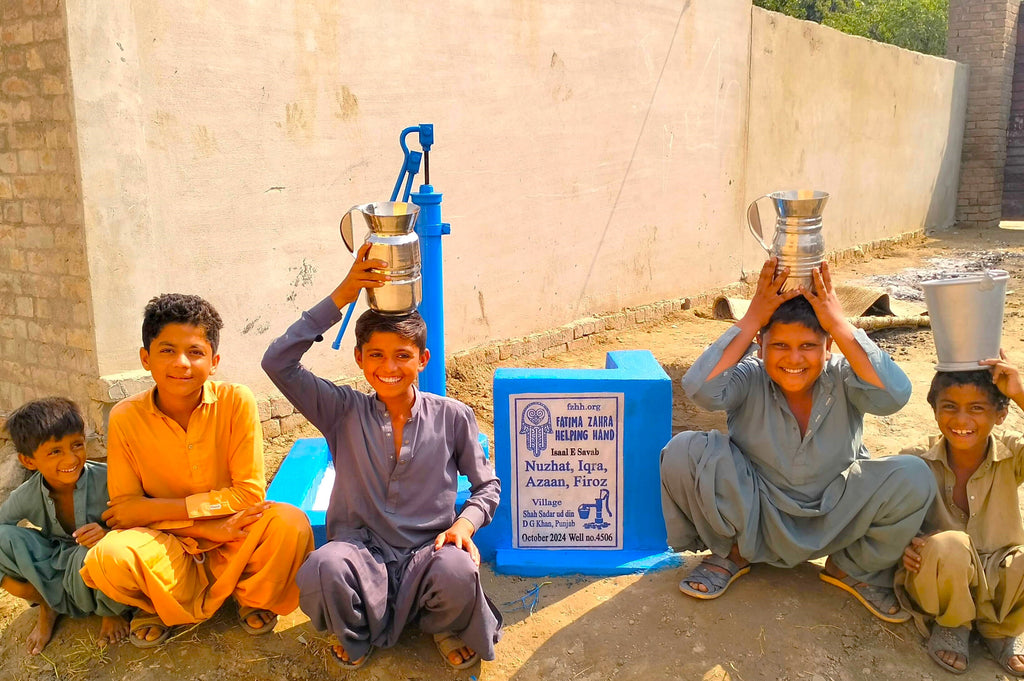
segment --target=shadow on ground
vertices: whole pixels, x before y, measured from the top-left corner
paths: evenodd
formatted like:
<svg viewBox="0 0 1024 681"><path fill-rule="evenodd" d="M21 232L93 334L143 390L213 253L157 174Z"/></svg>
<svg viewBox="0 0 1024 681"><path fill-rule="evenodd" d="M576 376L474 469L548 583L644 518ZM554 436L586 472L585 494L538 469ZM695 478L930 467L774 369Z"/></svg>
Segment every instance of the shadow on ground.
<svg viewBox="0 0 1024 681"><path fill-rule="evenodd" d="M484 674L483 678L508 678L524 681L559 679L589 681L616 679L799 680L941 679L947 676L926 655L920 638L911 624L889 625L876 619L850 597L817 579L818 565L806 563L790 570L758 566L747 576L737 581L725 596L715 601L698 601L682 595L676 587L683 570L669 570L638 577L613 596L588 603L587 589L547 608L573 608L580 613L532 652L511 676ZM1000 669L975 648L971 670L963 679L999 678ZM505 635L519 646L523 643L515 638L531 635L514 627ZM698 558L691 555L686 563L692 566Z"/></svg>

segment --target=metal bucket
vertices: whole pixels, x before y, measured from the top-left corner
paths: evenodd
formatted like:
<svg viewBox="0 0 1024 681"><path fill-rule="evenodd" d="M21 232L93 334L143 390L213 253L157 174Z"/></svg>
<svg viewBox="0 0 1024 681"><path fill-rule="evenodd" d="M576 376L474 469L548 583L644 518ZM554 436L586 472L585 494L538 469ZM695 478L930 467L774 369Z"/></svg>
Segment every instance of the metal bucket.
<svg viewBox="0 0 1024 681"><path fill-rule="evenodd" d="M979 370L979 360L999 357L1006 290L1010 275L1004 270L987 270L983 273L959 278L933 280L922 282L938 358L937 371L958 371Z"/></svg>
<svg viewBox="0 0 1024 681"><path fill-rule="evenodd" d="M357 212L361 215L369 232L363 241L371 245L366 258L385 260L389 266L381 270L392 278L383 287L366 289L368 306L383 314L404 314L416 310L422 299L421 258L418 235L413 231L419 212L419 206L406 202L378 202L354 206L343 216L340 226L341 234L347 248L354 253L358 250L354 240L351 219L352 213Z"/></svg>

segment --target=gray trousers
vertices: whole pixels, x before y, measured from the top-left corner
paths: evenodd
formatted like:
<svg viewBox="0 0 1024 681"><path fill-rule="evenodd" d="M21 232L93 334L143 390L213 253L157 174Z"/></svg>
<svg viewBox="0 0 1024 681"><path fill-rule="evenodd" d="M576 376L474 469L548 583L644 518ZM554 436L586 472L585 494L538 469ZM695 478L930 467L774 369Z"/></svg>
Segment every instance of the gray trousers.
<svg viewBox="0 0 1024 681"><path fill-rule="evenodd" d="M484 594L477 569L467 552L448 544L436 552L432 544L419 549L404 559L384 558L388 552L354 539L331 541L310 554L299 570L296 580L300 591L300 607L317 630L333 632L351 659L360 659L372 646L389 647L396 643L406 625L415 621L423 632L430 634L452 631L485 660L494 660L494 647L501 635L502 615Z"/></svg>
<svg viewBox="0 0 1024 681"><path fill-rule="evenodd" d="M91 615L114 616L124 613L130 608L114 601L101 592L87 587L80 573L88 549L72 541L46 537L37 530L10 525L0 525L0 573L18 580L30 583L36 589L51 608L58 613L74 617L83 617Z"/></svg>
<svg viewBox="0 0 1024 681"><path fill-rule="evenodd" d="M877 586L892 587L895 565L912 537L918 532L936 492L934 478L925 461L913 456L899 456L855 461L812 499L804 490L785 490L766 481L751 462L723 433L682 432L670 441L661 454L662 503L669 544L677 550L709 550L724 557L735 544L742 556L751 562L790 567L809 559L831 556L838 567L859 580Z"/></svg>

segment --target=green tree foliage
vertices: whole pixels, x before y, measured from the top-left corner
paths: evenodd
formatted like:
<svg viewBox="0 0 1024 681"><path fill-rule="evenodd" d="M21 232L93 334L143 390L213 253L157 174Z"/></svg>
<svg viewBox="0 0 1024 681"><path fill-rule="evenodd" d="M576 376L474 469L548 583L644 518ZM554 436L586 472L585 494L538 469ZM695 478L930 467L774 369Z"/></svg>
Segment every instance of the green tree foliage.
<svg viewBox="0 0 1024 681"><path fill-rule="evenodd" d="M949 0L754 0L754 4L765 9L779 12L796 18L814 21L854 35L858 35L928 54L945 55Z"/></svg>

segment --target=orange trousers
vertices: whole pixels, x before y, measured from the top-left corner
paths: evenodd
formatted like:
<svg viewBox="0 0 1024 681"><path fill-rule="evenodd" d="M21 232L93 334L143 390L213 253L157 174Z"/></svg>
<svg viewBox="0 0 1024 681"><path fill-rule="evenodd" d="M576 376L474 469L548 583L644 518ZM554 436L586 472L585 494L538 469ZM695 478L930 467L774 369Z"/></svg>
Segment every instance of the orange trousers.
<svg viewBox="0 0 1024 681"><path fill-rule="evenodd" d="M167 626L194 623L208 619L233 595L239 605L269 610L281 615L288 614L298 607L298 592L295 576L304 559L314 548L312 530L304 513L293 506L276 502L251 526L245 539L217 546L201 553L195 553L195 543L168 533L144 528L110 531L87 555L81 573L87 585L97 589L116 601L158 615Z"/></svg>

